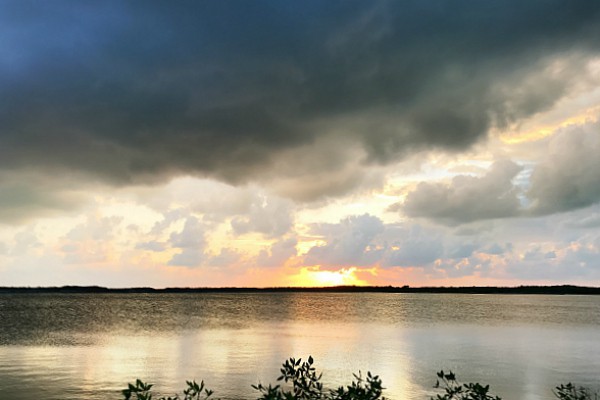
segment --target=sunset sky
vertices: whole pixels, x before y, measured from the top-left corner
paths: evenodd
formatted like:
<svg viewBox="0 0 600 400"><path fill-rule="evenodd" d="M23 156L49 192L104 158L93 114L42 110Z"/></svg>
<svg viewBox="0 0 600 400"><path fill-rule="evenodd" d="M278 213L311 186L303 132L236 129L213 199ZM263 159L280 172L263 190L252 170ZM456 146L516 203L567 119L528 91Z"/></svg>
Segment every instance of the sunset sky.
<svg viewBox="0 0 600 400"><path fill-rule="evenodd" d="M596 1L182 1L18 1L0 1L0 286L101 285L111 287L148 286L265 286L363 284L396 286L563 284L600 285L600 2Z"/></svg>

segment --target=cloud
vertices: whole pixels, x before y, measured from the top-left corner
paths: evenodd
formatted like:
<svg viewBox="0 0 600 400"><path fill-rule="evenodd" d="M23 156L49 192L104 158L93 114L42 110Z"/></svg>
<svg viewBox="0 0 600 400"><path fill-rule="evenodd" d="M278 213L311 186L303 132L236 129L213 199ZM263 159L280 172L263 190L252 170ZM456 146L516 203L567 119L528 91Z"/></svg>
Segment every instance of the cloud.
<svg viewBox="0 0 600 400"><path fill-rule="evenodd" d="M53 177L49 179L42 173L34 173L30 171L19 173L12 171L0 172L0 224L22 224L28 222L35 217L49 217L78 210L86 195L83 190L74 190L71 186L73 182L68 179Z"/></svg>
<svg viewBox="0 0 600 400"><path fill-rule="evenodd" d="M462 243L451 249L448 255L449 258L456 259L468 258L478 249L478 245L473 243Z"/></svg>
<svg viewBox="0 0 600 400"><path fill-rule="evenodd" d="M481 250L481 252L486 254L493 255L501 255L512 250L512 244L508 243L503 246L497 243L492 243Z"/></svg>
<svg viewBox="0 0 600 400"><path fill-rule="evenodd" d="M596 228L600 227L600 212L593 212L592 214L581 217L577 219L565 222L565 225L570 228Z"/></svg>
<svg viewBox="0 0 600 400"><path fill-rule="evenodd" d="M197 267L202 264L206 256L204 251L206 243L204 235L206 230L197 218L191 216L186 219L183 229L179 232L173 232L170 236L170 247L181 249L179 253L175 254L168 263L168 265L175 266Z"/></svg>
<svg viewBox="0 0 600 400"><path fill-rule="evenodd" d="M283 266L288 260L297 255L296 244L297 246L297 238L288 238L277 241L273 244L268 251L263 249L259 254L256 260L256 266L263 268L275 268Z"/></svg>
<svg viewBox="0 0 600 400"><path fill-rule="evenodd" d="M184 249L179 253L175 254L168 263L168 265L173 266L196 267L200 266L204 260L204 255L202 251L198 249L188 248L189 249Z"/></svg>
<svg viewBox="0 0 600 400"><path fill-rule="evenodd" d="M170 243L172 247L185 249L190 248L199 248L203 247L205 242L204 235L204 228L198 219L190 215L185 221L183 229L179 232L175 232L170 235Z"/></svg>
<svg viewBox="0 0 600 400"><path fill-rule="evenodd" d="M211 252L207 242L207 236L212 232L210 224L205 223L195 216L191 215L187 215L184 220L183 228L179 231L175 231L170 234L169 239L166 243L154 241L145 242L137 245L136 249L152 251L164 251L170 249L176 249L178 252L172 256L166 265L193 268L205 267L212 268L226 268L234 266L242 258L242 254L231 248L221 247L217 253Z"/></svg>
<svg viewBox="0 0 600 400"><path fill-rule="evenodd" d="M232 216L247 213L255 197L261 195L260 190L254 187L242 186L237 187L212 180L186 176L171 180L168 184L160 186L138 186L132 190L136 202L146 204L153 209L165 215L165 224L169 224L174 220L181 218L187 213L191 212L201 215L204 220L217 223L222 222ZM171 209L175 203L177 209Z"/></svg>
<svg viewBox="0 0 600 400"><path fill-rule="evenodd" d="M295 199L299 202L313 202L330 197L340 197L358 191L365 192L383 188L385 179L382 169L368 165L366 152L363 148L349 142L348 138L323 136L315 139L313 143L295 148L281 153L274 157L274 168L259 177L260 183L271 188L276 193L284 197Z"/></svg>
<svg viewBox="0 0 600 400"><path fill-rule="evenodd" d="M260 233L270 238L283 235L290 230L294 222L294 203L288 199L276 195L255 185L234 186L206 179L201 179L190 177L184 177L173 180L164 186L138 189L134 189L136 201L146 204L163 215L163 219L155 224L152 233L159 234L177 221L189 215L194 215L201 219L203 223L214 228L220 224L225 223L230 226L234 234L241 235L248 233Z"/></svg>
<svg viewBox="0 0 600 400"><path fill-rule="evenodd" d="M495 162L484 176L478 177L467 175L457 175L449 184L420 182L413 192L409 192L401 208L407 216L427 218L447 224L462 224L485 219L504 218L518 215L520 204L518 196L518 190L513 186L512 181L521 169L517 164L508 160Z"/></svg>
<svg viewBox="0 0 600 400"><path fill-rule="evenodd" d="M213 267L225 268L235 266L237 262L241 259L241 254L231 249L226 248L222 248L218 254L214 255L207 259L205 263L206 266Z"/></svg>
<svg viewBox="0 0 600 400"><path fill-rule="evenodd" d="M536 166L531 177L531 187L527 194L532 201L531 213L535 215L543 215L573 210L589 206L600 201L600 156L600 122L570 129L559 133L550 141L545 159Z"/></svg>
<svg viewBox="0 0 600 400"><path fill-rule="evenodd" d="M426 218L443 224L456 225L491 219L518 217L528 218L573 211L597 204L600 200L600 158L596 155L600 154L600 123L594 122L559 129L550 137L539 142L538 146L544 149L534 156L524 173L520 174L523 168L512 161L507 160L495 162L483 176L457 175L449 183L435 182L422 182L406 195L404 202L394 204L387 209L392 212L401 211L409 217ZM593 227L598 224L594 215L589 215L576 221L564 222L570 227Z"/></svg>
<svg viewBox="0 0 600 400"><path fill-rule="evenodd" d="M418 149L440 148L458 152L485 138L492 127L506 127L553 105L566 94L584 71L585 61L597 53L600 22L600 5L593 2L508 1L500 3L359 2L245 3L129 3L107 1L97 5L54 1L52 6L31 7L25 3L4 3L0 10L0 35L7 39L1 49L0 80L0 169L38 168L51 176L71 170L116 185L155 182L184 174L211 177L234 184L261 179L267 171L287 170L290 164L307 173L297 178L307 183L314 158L328 158L331 147L317 149L313 158L286 160L285 155L323 139L362 150L357 166L388 164ZM345 193L364 179L350 179L356 168L349 164L336 172L344 177L337 188L323 174L309 195L287 183L281 192L298 199Z"/></svg>
<svg viewBox="0 0 600 400"><path fill-rule="evenodd" d="M537 245L532 246L518 258L508 258L507 272L515 278L520 279L566 283L571 282L579 284L589 284L590 280L597 280L600 276L600 269L597 262L599 253L598 247L588 243L583 239L570 243L562 243L558 242L543 246Z"/></svg>
<svg viewBox="0 0 600 400"><path fill-rule="evenodd" d="M336 269L346 266L367 266L379 261L383 254L383 250L373 245L373 240L384 231L384 224L378 217L365 214L360 216L351 216L344 219L338 224L316 224L312 226L311 234L323 236L327 244L313 247L305 254L304 264L308 266L318 265L323 269L332 267Z"/></svg>
<svg viewBox="0 0 600 400"><path fill-rule="evenodd" d="M60 246L59 254L61 255L64 263L72 265L98 265L113 262L117 252L119 234L122 227L123 217L109 216L90 215L82 222L73 227L59 240Z"/></svg>
<svg viewBox="0 0 600 400"><path fill-rule="evenodd" d="M79 224L69 231L65 236L65 238L74 242L87 240L102 241L106 241L114 238L116 230L123 221L123 218L115 216L107 217L91 216L83 223Z"/></svg>
<svg viewBox="0 0 600 400"><path fill-rule="evenodd" d="M441 237L433 231L423 229L419 224L399 230L394 230L394 239L391 243L391 248L387 248L385 259L382 265L386 267L401 266L399 267L426 266L442 256L444 251L444 246Z"/></svg>
<svg viewBox="0 0 600 400"><path fill-rule="evenodd" d="M154 241L146 241L148 242L143 242L136 245L135 249L145 250L155 252L161 252L165 250L166 249L165 244L160 242Z"/></svg>
<svg viewBox="0 0 600 400"><path fill-rule="evenodd" d="M292 227L293 223L292 212L292 205L290 201L262 195L253 198L250 204L247 214L234 217L231 221L231 226L235 234L240 235L252 232L256 232L261 233L269 237L277 237L287 233Z"/></svg>
<svg viewBox="0 0 600 400"><path fill-rule="evenodd" d="M11 251L11 254L15 255L28 254L31 250L42 247L42 245L35 231L31 229L20 230L15 236L14 239L14 245Z"/></svg>

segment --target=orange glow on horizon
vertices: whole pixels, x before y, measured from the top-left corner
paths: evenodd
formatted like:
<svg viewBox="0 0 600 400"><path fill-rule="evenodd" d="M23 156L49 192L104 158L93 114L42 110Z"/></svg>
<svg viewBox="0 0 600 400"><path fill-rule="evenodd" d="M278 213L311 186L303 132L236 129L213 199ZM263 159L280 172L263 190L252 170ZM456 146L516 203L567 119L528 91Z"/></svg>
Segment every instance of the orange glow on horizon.
<svg viewBox="0 0 600 400"><path fill-rule="evenodd" d="M368 284L367 282L356 277L355 272L357 271L357 267L343 268L335 271L312 269L314 268L303 267L299 273L290 277L291 284L294 286L307 287L323 287L330 286L353 285L359 286Z"/></svg>

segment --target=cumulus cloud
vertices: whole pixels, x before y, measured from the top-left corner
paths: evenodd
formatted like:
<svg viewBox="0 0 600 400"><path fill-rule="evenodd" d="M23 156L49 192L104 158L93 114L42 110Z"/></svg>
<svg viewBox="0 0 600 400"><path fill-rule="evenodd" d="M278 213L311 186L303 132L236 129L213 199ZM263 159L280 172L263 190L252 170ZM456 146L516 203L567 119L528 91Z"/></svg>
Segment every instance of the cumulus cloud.
<svg viewBox="0 0 600 400"><path fill-rule="evenodd" d="M281 156L325 136L362 149L364 166L391 162L418 148L461 150L485 137L492 126L502 128L547 108L568 93L573 82L584 70L585 61L599 49L600 5L594 2L531 1L493 3L451 2L305 2L301 4L222 2L171 4L152 2L122 4L113 0L91 5L60 2L33 7L20 1L1 4L0 33L4 38L0 79L0 169L40 168L48 172L75 170L113 184L153 182L182 174L209 176L235 184L257 179L287 160ZM352 168L347 166L343 186L320 184L312 195L287 190L298 199L344 192L363 181L349 179ZM559 60L577 58L558 70L551 68ZM320 157L328 158L330 147L317 152ZM299 164L311 165L310 157Z"/></svg>
<svg viewBox="0 0 600 400"><path fill-rule="evenodd" d="M401 211L411 217L426 218L441 223L453 225L469 223L489 219L520 217L528 218L573 211L596 205L600 202L600 161L600 123L594 122L560 129L549 138L537 144L546 150L534 157L524 174L519 173L524 168L509 160L499 161L493 164L483 176L461 175L455 176L449 183L437 182L421 182L406 197L404 202L393 204L388 211ZM597 215L593 213L574 220L563 222L569 227L595 227L598 223Z"/></svg>
<svg viewBox="0 0 600 400"><path fill-rule="evenodd" d="M583 284L600 277L600 270L597 260L600 253L598 247L591 244L581 238L573 243L564 243L558 242L531 246L517 258L509 258L507 272L516 278L531 280Z"/></svg>
<svg viewBox="0 0 600 400"><path fill-rule="evenodd" d="M546 158L536 166L531 177L531 187L527 194L532 201L531 213L535 215L543 215L572 210L589 206L600 201L600 156L600 123L596 123L585 126L566 130L557 135L550 141Z"/></svg>
<svg viewBox="0 0 600 400"><path fill-rule="evenodd" d="M131 190L136 201L147 205L165 216L164 220L161 224L167 225L191 212L202 216L203 220L217 223L222 222L232 216L247 213L256 197L262 195L261 191L254 187L242 186L237 187L212 180L187 176L177 178L162 186L139 186ZM173 209L175 204L178 208ZM162 228L158 225L157 230Z"/></svg>
<svg viewBox="0 0 600 400"><path fill-rule="evenodd" d="M33 249L41 247L42 243L40 242L38 237L35 231L31 229L25 229L17 233L14 238L14 245L12 248L11 253L15 255L26 254Z"/></svg>
<svg viewBox="0 0 600 400"><path fill-rule="evenodd" d="M491 255L499 255L503 254L512 250L512 244L510 243L506 243L505 245L501 245L497 243L492 243L481 250L482 254L483 253Z"/></svg>
<svg viewBox="0 0 600 400"><path fill-rule="evenodd" d="M231 222L231 226L234 232L239 235L251 232L256 232L261 233L269 237L275 237L280 236L286 233L291 229L293 222L291 211L291 201L265 196L257 196L252 199L248 212L244 215L234 217Z"/></svg>
<svg viewBox="0 0 600 400"><path fill-rule="evenodd" d="M481 236L473 238L452 234L446 227L437 225L428 226L410 222L384 224L379 218L365 214L361 216L350 216L335 224L319 224L314 226L311 233L321 237L325 243L311 248L304 256L304 265L317 265L324 269L337 269L350 266L369 267L375 266L382 269L394 269L419 268L423 274L443 275L455 277L471 275L476 272L481 275L493 267L495 262L514 255L514 246L511 242L500 243L494 240L494 234L489 237ZM511 231L507 236L513 236Z"/></svg>
<svg viewBox="0 0 600 400"><path fill-rule="evenodd" d="M118 227L123 221L123 217L113 216L107 217L89 216L84 223L79 224L70 230L65 236L66 239L76 242L90 239L98 241L105 241L113 238Z"/></svg>
<svg viewBox="0 0 600 400"><path fill-rule="evenodd" d="M442 256L444 251L444 246L440 235L436 232L424 229L418 225L393 230L391 245L386 252L385 259L381 266L387 267L398 266L402 267L419 266L425 266L433 262Z"/></svg>
<svg viewBox="0 0 600 400"><path fill-rule="evenodd" d="M137 201L148 204L156 211L162 214L163 218L154 225L151 234L158 235L170 227L173 223L190 215L194 215L201 219L203 223L214 228L220 224L227 223L231 228L234 234L241 235L248 233L260 233L270 238L283 235L290 230L294 222L294 202L276 195L255 185L234 186L205 179L186 177L173 180L166 186L139 189L135 195Z"/></svg>
<svg viewBox="0 0 600 400"><path fill-rule="evenodd" d="M175 250L177 251L166 264L172 266L195 268L201 267L222 268L230 267L236 264L243 256L234 249L226 247L221 247L216 254L208 248L207 237L214 228L192 215L188 215L184 217L183 229L171 232L167 241L163 242L153 240L139 243L135 249L157 252L162 252L166 250ZM153 230L154 234L158 233L155 226ZM163 227L168 229L169 225ZM165 221L169 220L168 216Z"/></svg>
<svg viewBox="0 0 600 400"><path fill-rule="evenodd" d="M123 222L123 218L116 216L105 216L91 215L86 218L86 220L76 225L65 234L60 240L60 254L62 255L64 263L74 265L99 264L110 261L111 257L115 257L116 240Z"/></svg>
<svg viewBox="0 0 600 400"><path fill-rule="evenodd" d="M297 238L286 238L288 239L283 239L276 242L267 250L262 250L259 254L256 260L256 266L263 268L274 268L283 266L286 262L297 255L296 244L297 246Z"/></svg>
<svg viewBox="0 0 600 400"><path fill-rule="evenodd" d="M414 191L409 193L400 208L410 217L423 217L450 224L457 224L466 223L478 220L511 217L518 214L520 206L518 195L518 190L511 182L522 168L510 160L495 162L484 176L480 177L465 175L457 175L449 184L421 182Z"/></svg>
<svg viewBox="0 0 600 400"><path fill-rule="evenodd" d="M196 267L202 264L205 259L205 249L206 243L204 235L205 228L197 218L189 216L186 220L183 229L179 232L172 233L170 237L170 247L182 250L174 255L168 264L174 266Z"/></svg>
<svg viewBox="0 0 600 400"><path fill-rule="evenodd" d="M308 266L319 265L324 269L331 267L336 269L346 266L364 266L371 265L380 260L384 250L374 245L373 240L384 231L384 224L378 217L365 214L360 216L351 216L344 219L338 224L315 224L311 230L311 234L322 236L326 242L326 245L314 246L309 250L304 259L304 264Z"/></svg>
<svg viewBox="0 0 600 400"><path fill-rule="evenodd" d="M475 250L477 250L479 246L474 243L461 243L451 248L448 254L448 258L457 259L467 258L471 256Z"/></svg>
<svg viewBox="0 0 600 400"><path fill-rule="evenodd" d="M166 248L165 244L160 242L154 241L148 241L146 242L138 243L135 248L137 249L150 251L155 252L161 252L165 250Z"/></svg>
<svg viewBox="0 0 600 400"><path fill-rule="evenodd" d="M236 251L232 249L226 248L222 248L219 253L210 257L205 261L205 265L211 267L227 268L235 265L241 258L241 254Z"/></svg>

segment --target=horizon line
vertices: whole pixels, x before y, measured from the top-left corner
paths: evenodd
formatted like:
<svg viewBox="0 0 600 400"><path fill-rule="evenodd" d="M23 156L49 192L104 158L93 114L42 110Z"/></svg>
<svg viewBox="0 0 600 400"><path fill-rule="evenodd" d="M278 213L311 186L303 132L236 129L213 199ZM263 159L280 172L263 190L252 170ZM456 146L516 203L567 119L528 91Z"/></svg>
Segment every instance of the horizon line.
<svg viewBox="0 0 600 400"><path fill-rule="evenodd" d="M408 285L398 286L387 285L383 286L369 285L346 285L324 286L290 286L256 287L231 286L215 287L166 287L162 288L146 287L124 287L112 288L96 285L33 286L0 286L0 292L20 292L83 293L147 293L160 292L164 293L199 292L328 292L349 293L370 292L393 293L449 293L484 294L600 294L600 287L565 284L559 285L530 285L508 286L420 286L412 287Z"/></svg>

